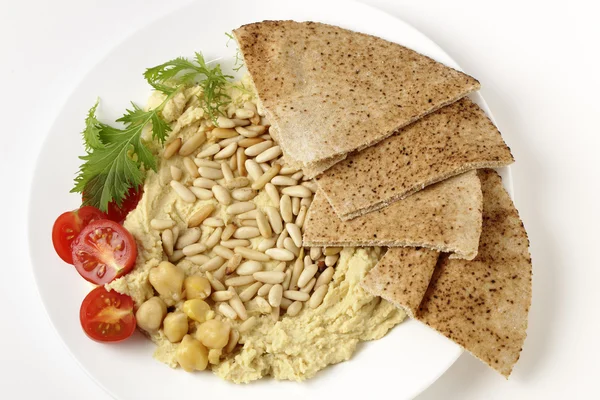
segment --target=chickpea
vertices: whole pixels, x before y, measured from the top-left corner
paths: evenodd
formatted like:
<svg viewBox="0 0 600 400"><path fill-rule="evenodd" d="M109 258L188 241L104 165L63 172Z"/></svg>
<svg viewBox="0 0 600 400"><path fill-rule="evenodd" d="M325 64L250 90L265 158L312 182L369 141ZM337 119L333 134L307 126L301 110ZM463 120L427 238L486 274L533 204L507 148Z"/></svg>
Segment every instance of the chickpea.
<svg viewBox="0 0 600 400"><path fill-rule="evenodd" d="M164 318L163 325L163 330L165 335L170 342L175 343L181 341L183 337L187 334L189 326L188 321L187 315L182 312L179 311L170 313Z"/></svg>
<svg viewBox="0 0 600 400"><path fill-rule="evenodd" d="M138 309L136 313L136 321L138 326L144 330L151 333L159 329L167 312L166 303L158 297L154 296L143 303Z"/></svg>
<svg viewBox="0 0 600 400"><path fill-rule="evenodd" d="M205 370L208 364L208 350L202 343L195 339L190 335L185 335L176 350L176 360L183 369L188 372L192 372L195 370Z"/></svg>
<svg viewBox="0 0 600 400"><path fill-rule="evenodd" d="M211 293L212 289L209 280L199 274L195 274L185 278L184 282L184 286L185 292L187 299L206 299Z"/></svg>
<svg viewBox="0 0 600 400"><path fill-rule="evenodd" d="M214 365L218 364L222 353L222 349L209 349L208 354L208 360L210 364Z"/></svg>
<svg viewBox="0 0 600 400"><path fill-rule="evenodd" d="M213 319L205 322L198 326L196 333L196 338L202 342L206 347L214 349L221 349L228 344L229 338L230 326L219 320Z"/></svg>
<svg viewBox="0 0 600 400"><path fill-rule="evenodd" d="M169 305L173 305L182 298L182 288L185 275L184 271L180 268L167 261L163 261L156 267L150 270L149 275L149 280L151 284L168 306Z"/></svg>
<svg viewBox="0 0 600 400"><path fill-rule="evenodd" d="M184 302L183 307L183 311L189 318L193 320L202 323L215 317L215 313L205 301L198 299L192 299Z"/></svg>

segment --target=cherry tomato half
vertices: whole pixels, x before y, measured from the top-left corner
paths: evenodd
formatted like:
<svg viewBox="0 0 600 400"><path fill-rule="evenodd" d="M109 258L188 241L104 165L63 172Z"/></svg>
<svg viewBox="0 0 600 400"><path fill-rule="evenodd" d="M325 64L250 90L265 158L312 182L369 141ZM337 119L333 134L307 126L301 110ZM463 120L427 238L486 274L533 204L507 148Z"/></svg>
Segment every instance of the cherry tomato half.
<svg viewBox="0 0 600 400"><path fill-rule="evenodd" d="M143 193L143 187L141 186L136 189L132 187L123 201L120 208L114 201L109 203L107 211L108 219L112 220L119 223L122 223L130 212L135 209L140 200Z"/></svg>
<svg viewBox="0 0 600 400"><path fill-rule="evenodd" d="M118 342L126 339L132 335L136 327L136 322L134 314L134 306L131 297L112 291L107 291L104 287L100 286L91 291L85 298L82 303L80 310L80 321L83 329L87 336L96 341L103 342Z"/></svg>
<svg viewBox="0 0 600 400"><path fill-rule="evenodd" d="M91 206L84 206L77 210L69 211L62 214L56 219L52 229L52 240L55 250L62 260L73 265L72 250L72 243L84 227L88 225L92 221L107 218L106 214Z"/></svg>
<svg viewBox="0 0 600 400"><path fill-rule="evenodd" d="M97 285L102 285L110 282L114 279L123 276L132 270L137 256L137 248L134 238L124 227L113 221L106 219L94 221L85 227L73 242L72 256L74 266L83 278Z"/></svg>

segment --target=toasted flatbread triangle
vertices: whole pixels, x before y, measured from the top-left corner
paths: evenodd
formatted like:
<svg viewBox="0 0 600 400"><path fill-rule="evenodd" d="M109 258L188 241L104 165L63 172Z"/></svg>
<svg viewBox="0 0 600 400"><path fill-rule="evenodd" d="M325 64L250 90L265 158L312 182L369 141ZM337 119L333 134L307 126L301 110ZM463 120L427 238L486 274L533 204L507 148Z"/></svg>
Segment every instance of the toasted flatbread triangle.
<svg viewBox="0 0 600 400"><path fill-rule="evenodd" d="M466 97L458 101L424 117L374 146L349 155L347 159L338 163L316 179L320 188L325 194L339 217L345 220L379 209L422 189L431 184L472 169L493 168L509 165L514 161L509 148L503 140L500 133L481 108Z"/></svg>
<svg viewBox="0 0 600 400"><path fill-rule="evenodd" d="M303 242L305 246L377 246L400 247L423 247L442 252L450 252L460 258L473 259L477 253L482 220L482 205L481 184L474 170L431 186L385 208L348 221L341 221L337 216L321 191L317 192L308 212L304 226Z"/></svg>
<svg viewBox="0 0 600 400"><path fill-rule="evenodd" d="M412 319L416 313L428 287L437 262L439 254L437 251L421 248L407 248L400 247L389 249L385 255L381 258L376 266L370 270L361 282L362 287L374 296L379 296L405 311Z"/></svg>
<svg viewBox="0 0 600 400"><path fill-rule="evenodd" d="M473 78L398 44L376 37L320 23L287 21L264 21L243 26L233 31L246 65L255 85L259 97L271 122L279 131L280 144L288 164L307 167L306 175L311 177L331 164L330 159L342 159L346 153L373 145L417 119L478 89L480 83Z"/></svg>
<svg viewBox="0 0 600 400"><path fill-rule="evenodd" d="M500 176L494 170L483 170L478 173L482 181L483 200L483 228L477 257L471 261L450 259L445 255L441 256L426 293L417 313L416 318L457 343L494 369L508 377L519 357L525 339L531 300L532 269L528 237L513 203L503 187Z"/></svg>

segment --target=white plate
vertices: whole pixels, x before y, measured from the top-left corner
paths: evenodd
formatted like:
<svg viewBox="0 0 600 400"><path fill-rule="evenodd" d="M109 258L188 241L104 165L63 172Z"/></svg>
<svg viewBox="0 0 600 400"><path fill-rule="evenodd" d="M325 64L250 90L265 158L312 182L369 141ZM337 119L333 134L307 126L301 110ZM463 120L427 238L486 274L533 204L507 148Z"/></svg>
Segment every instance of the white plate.
<svg viewBox="0 0 600 400"><path fill-rule="evenodd" d="M107 55L83 80L62 109L49 133L38 160L31 196L29 225L32 264L41 297L53 325L71 353L92 378L108 392L119 399L204 397L221 398L263 398L319 397L327 393L356 398L391 391L396 399L414 397L439 377L462 352L459 347L431 330L414 321L402 323L381 340L362 345L351 360L325 369L317 377L302 384L266 380L243 386L226 383L209 373L188 374L168 367L152 359L154 345L138 334L132 339L118 345L102 345L89 340L81 330L78 319L80 303L91 287L55 255L51 242L51 225L60 213L80 206L79 195L68 194L83 151L79 134L87 111L99 95L102 100L99 112L100 120L113 121L120 116L131 100L144 104L150 89L141 76L146 68L178 56L191 56L194 51L202 51L208 59L222 58L223 67L231 66L235 50L234 42L226 48L227 39L224 33L245 23L269 19L287 19L320 21L371 34L405 45L455 68L459 67L446 53L422 34L402 21L375 9L354 2L305 0L296 2L230 0L225 2L197 2L153 23L127 39ZM505 185L511 190L510 170L504 168ZM476 94L472 97L489 112L481 96Z"/></svg>

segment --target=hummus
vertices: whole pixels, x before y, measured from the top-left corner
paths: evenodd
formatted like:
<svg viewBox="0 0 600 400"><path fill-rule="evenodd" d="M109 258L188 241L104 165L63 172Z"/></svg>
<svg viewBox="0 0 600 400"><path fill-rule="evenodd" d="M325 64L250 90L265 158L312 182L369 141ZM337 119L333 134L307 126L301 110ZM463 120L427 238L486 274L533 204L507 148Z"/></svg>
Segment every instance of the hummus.
<svg viewBox="0 0 600 400"><path fill-rule="evenodd" d="M284 315L278 320L261 313L251 300L248 304L248 315L257 317L258 322L253 328L240 334L239 344L235 350L210 367L219 377L237 383L246 383L269 375L279 379L300 381L311 377L328 365L348 360L360 341L379 339L405 318L405 314L388 302L365 292L358 283L383 255L380 248L345 248L341 253L326 295L321 305L314 309L307 306L295 317ZM143 196L136 209L129 214L124 225L135 238L138 246L138 255L135 268L131 273L107 285L107 289L130 295L137 307L156 294L148 279L149 271L167 258L163 251L160 233L151 227L150 221L154 219L172 219L182 231L186 229L189 217L205 204L212 203L216 208L215 215L220 217L227 223L233 219L215 199L189 203L182 201L169 184L171 166L176 166L185 171L181 157L175 156L167 160L160 158L157 172L149 171L146 177ZM194 88L175 98L167 109L173 128L173 134L185 139L195 133L204 121L202 109L192 101ZM157 346L154 357L172 367L177 367L176 356L177 343L171 343L161 330L149 336ZM200 267L185 258L175 263L188 275L199 273ZM259 209L272 204L267 194L262 190L253 201ZM214 228L201 225L202 235L201 242L208 238ZM238 93L233 102L243 103L248 97ZM279 261L265 263L265 270L275 269ZM240 320L228 320L233 328L238 328ZM251 240L254 250L262 238L258 237ZM155 104L161 99L151 98L148 104ZM193 180L186 173L181 182ZM181 309L182 303L171 305L175 309ZM203 147L215 143L209 140ZM195 329L192 322L190 334Z"/></svg>

